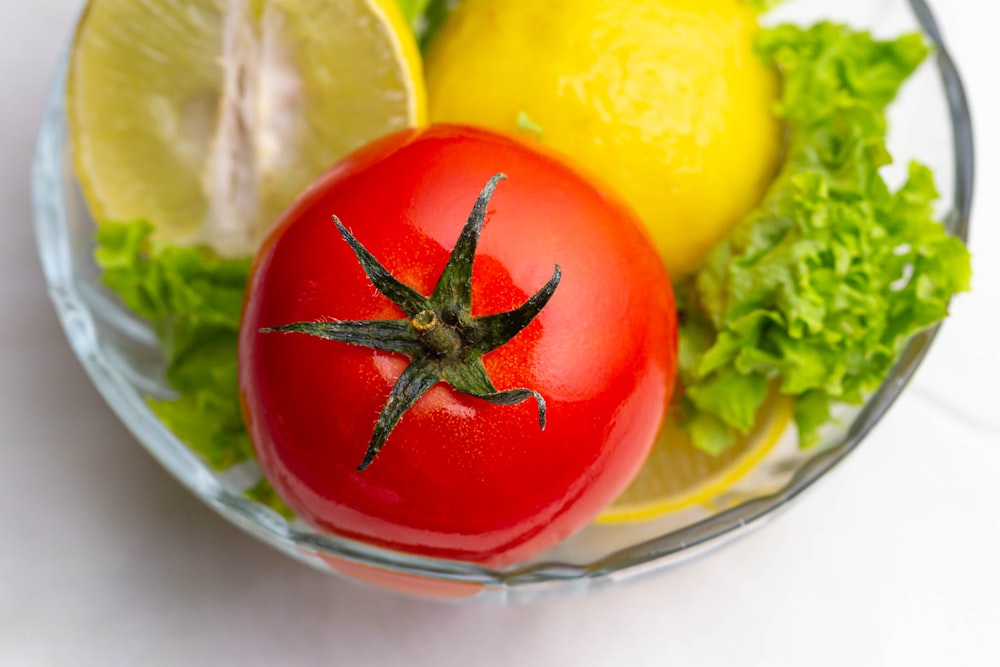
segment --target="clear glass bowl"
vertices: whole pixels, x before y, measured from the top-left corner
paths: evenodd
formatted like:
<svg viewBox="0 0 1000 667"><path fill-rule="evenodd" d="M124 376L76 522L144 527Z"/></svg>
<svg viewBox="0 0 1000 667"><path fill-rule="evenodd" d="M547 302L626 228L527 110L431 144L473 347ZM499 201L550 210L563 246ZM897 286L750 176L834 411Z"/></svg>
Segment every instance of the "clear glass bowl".
<svg viewBox="0 0 1000 667"><path fill-rule="evenodd" d="M434 597L497 602L518 602L579 595L667 569L763 525L846 457L889 409L926 354L936 332L932 329L916 336L885 383L862 408L845 415L843 427L826 435L824 446L804 453L797 448L793 432L752 474L712 508L697 508L636 524L594 525L538 558L498 572L473 564L411 556L314 531L246 498L241 492L255 476L247 466L218 475L191 453L150 411L144 397L171 395L162 377L163 361L151 329L126 310L101 284L93 258L93 227L72 172L64 104L65 62L56 74L41 129L34 168L33 191L37 240L49 292L72 348L106 401L146 449L186 487L234 524L288 554L319 569L406 592ZM971 123L960 77L946 50L931 11L923 0L792 0L769 15L766 22L811 22L826 18L849 23L886 37L921 29L937 47L936 53L906 86L890 113L890 147L897 162L886 170L890 181L901 181L908 161L915 158L934 168L942 194L940 216L952 232L965 240L968 232L974 165Z"/></svg>

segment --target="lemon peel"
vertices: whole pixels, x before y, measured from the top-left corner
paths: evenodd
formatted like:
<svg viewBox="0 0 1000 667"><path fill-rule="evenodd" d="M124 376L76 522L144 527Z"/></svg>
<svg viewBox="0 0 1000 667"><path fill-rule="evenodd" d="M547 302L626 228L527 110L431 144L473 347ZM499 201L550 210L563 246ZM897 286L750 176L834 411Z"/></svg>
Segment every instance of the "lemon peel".
<svg viewBox="0 0 1000 667"><path fill-rule="evenodd" d="M720 499L754 471L781 441L793 419L794 403L791 399L773 394L760 410L754 429L722 454L714 455L695 448L689 436L679 424L677 410L671 411L644 466L630 485L595 521L602 524L628 523L650 520L666 514L700 506L714 510Z"/></svg>

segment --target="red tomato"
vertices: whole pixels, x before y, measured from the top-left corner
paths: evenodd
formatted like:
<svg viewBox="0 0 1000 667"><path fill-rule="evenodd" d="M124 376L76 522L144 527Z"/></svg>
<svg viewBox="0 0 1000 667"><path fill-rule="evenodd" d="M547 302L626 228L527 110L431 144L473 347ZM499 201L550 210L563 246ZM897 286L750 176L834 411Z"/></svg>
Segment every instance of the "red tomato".
<svg viewBox="0 0 1000 667"><path fill-rule="evenodd" d="M583 527L627 485L647 456L672 391L676 364L676 313L669 278L636 217L622 202L554 157L506 136L471 128L436 126L391 135L358 151L320 178L285 215L260 252L253 270L240 338L241 388L247 422L263 471L287 504L302 518L323 530L393 549L501 567L535 555ZM496 389L528 388L541 395L548 409L544 431L534 399L502 406L461 392L446 382L435 383L403 416L370 466L359 471L377 420L401 374L420 356L437 369L438 357L372 349L297 332L264 332L260 329L305 322L389 320L408 327L411 316L376 289L333 220L334 215L394 277L423 295L432 294L481 189L498 171L508 175L489 200L471 281L472 318L517 309L552 279L555 265L561 266L562 280L538 315L510 340L481 358Z"/></svg>

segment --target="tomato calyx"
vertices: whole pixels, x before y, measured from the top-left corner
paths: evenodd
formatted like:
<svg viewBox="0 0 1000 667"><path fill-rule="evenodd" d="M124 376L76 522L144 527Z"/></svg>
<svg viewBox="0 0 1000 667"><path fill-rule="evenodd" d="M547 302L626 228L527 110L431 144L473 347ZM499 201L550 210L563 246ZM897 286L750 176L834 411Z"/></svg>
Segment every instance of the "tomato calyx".
<svg viewBox="0 0 1000 667"><path fill-rule="evenodd" d="M404 415L424 393L439 382L446 382L458 391L498 405L515 405L533 397L537 404L540 429L545 429L546 407L544 398L535 390L520 388L500 391L494 385L482 361L483 355L507 343L537 317L553 295L561 279L561 268L556 264L552 277L519 307L510 311L477 317L472 316L472 268L488 205L498 183L507 177L499 172L490 179L478 197L431 296L426 297L397 279L353 236L335 215L332 219L376 289L404 311L408 319L349 321L307 321L260 329L261 333L299 333L408 356L411 362L399 377L379 415L367 450L358 470L363 471L370 465Z"/></svg>

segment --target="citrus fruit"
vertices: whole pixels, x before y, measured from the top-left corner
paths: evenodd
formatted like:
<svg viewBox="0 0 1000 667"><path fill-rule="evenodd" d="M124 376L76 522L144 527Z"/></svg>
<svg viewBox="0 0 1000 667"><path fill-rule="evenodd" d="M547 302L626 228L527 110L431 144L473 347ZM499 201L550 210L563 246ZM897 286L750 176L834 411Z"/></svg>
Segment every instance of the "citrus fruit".
<svg viewBox="0 0 1000 667"><path fill-rule="evenodd" d="M713 502L744 478L775 448L792 419L794 407L791 398L772 395L760 409L754 430L719 455L710 454L696 448L685 431L679 425L676 405L669 413L650 455L640 472L627 488L597 519L599 523L615 523L647 520L664 514L698 505L712 506Z"/></svg>
<svg viewBox="0 0 1000 667"><path fill-rule="evenodd" d="M94 218L99 221L150 220L160 241L207 244L224 256L251 255L270 226L306 185L341 157L378 136L424 121L425 105L420 57L414 40L394 0L91 0L79 27L71 56L67 104L77 175Z"/></svg>
<svg viewBox="0 0 1000 667"><path fill-rule="evenodd" d="M618 190L644 219L673 278L682 276L758 202L778 168L782 131L771 110L777 94L777 76L754 54L753 43L758 30L757 15L743 0L545 0L463 0L431 42L425 64L431 121L472 123L522 133L567 154L584 169Z"/></svg>

